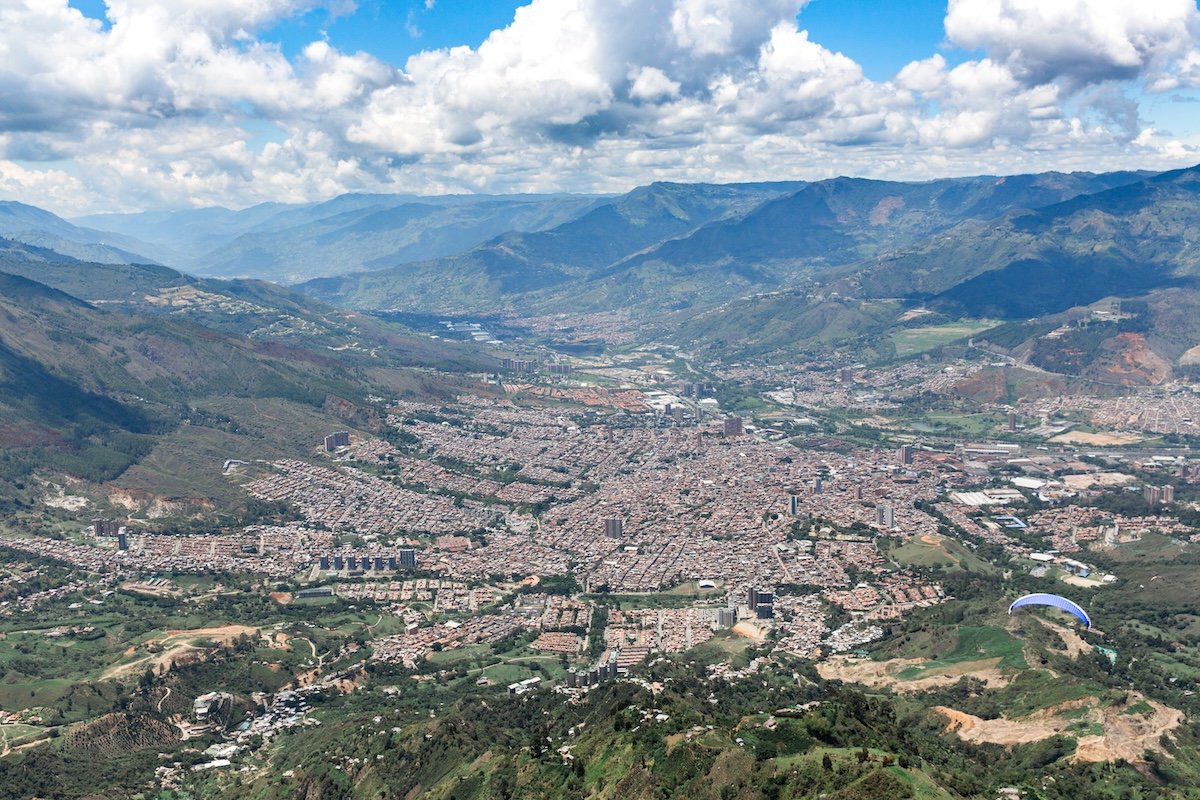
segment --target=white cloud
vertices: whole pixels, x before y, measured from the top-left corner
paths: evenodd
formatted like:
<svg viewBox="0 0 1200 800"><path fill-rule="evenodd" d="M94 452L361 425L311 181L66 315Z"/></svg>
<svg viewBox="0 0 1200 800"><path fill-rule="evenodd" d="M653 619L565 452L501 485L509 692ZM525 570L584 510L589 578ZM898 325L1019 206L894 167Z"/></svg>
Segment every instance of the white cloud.
<svg viewBox="0 0 1200 800"><path fill-rule="evenodd" d="M1196 79L1184 65L1196 63L1200 16L1195 0L963 0L950 0L945 26L948 38L955 44L970 49L980 48L1010 67L1014 74L1029 85L1062 79L1071 89L1106 80L1129 80L1145 77L1153 90L1165 90Z"/></svg>
<svg viewBox="0 0 1200 800"><path fill-rule="evenodd" d="M277 21L322 6L335 15L351 11L353 3L310 0L108 0L109 30L57 0L0 0L0 192L61 210L309 199L352 190L443 191L619 190L655 179L722 181L855 174L895 178L1034 169L1175 166L1200 157L1185 139L1162 140L1126 88L1134 80L1152 91L1200 84L1196 7L1192 1L1145 0L1135 6L1104 0L951 0L945 26L950 42L986 53L957 65L940 52L906 66L890 81L871 81L851 58L822 46L803 29L803 0L533 0L479 46L421 52L397 66L317 40L290 59L261 37Z"/></svg>
<svg viewBox="0 0 1200 800"><path fill-rule="evenodd" d="M681 84L677 81L671 80L663 71L655 67L642 67L631 74L632 84L628 93L632 99L651 101L676 97L680 94Z"/></svg>
<svg viewBox="0 0 1200 800"><path fill-rule="evenodd" d="M763 32L782 19L795 17L804 3L791 0L759 0L753 3L742 0L676 0L670 16L670 24L675 42L682 49L698 56L727 56L743 54L761 43Z"/></svg>

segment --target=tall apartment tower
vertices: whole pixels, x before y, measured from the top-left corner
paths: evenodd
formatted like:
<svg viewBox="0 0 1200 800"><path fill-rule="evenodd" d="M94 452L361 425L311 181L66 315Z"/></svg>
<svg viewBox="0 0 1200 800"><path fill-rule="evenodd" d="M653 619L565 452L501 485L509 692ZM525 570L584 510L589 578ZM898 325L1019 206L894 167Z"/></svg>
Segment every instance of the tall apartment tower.
<svg viewBox="0 0 1200 800"><path fill-rule="evenodd" d="M889 504L881 504L876 506L876 521L878 525L890 529L895 527L895 515L894 508Z"/></svg>
<svg viewBox="0 0 1200 800"><path fill-rule="evenodd" d="M347 446L350 444L349 431L338 431L324 438L324 447L327 452L334 452L340 447Z"/></svg>
<svg viewBox="0 0 1200 800"><path fill-rule="evenodd" d="M898 458L901 464L901 465L908 466L913 464L913 445L905 444L900 446L898 453Z"/></svg>
<svg viewBox="0 0 1200 800"><path fill-rule="evenodd" d="M1017 413L1009 411L1008 416L1008 432L1016 432L1017 428Z"/></svg>
<svg viewBox="0 0 1200 800"><path fill-rule="evenodd" d="M623 537L623 519L619 518L608 518L604 520L604 529L606 538L619 539Z"/></svg>
<svg viewBox="0 0 1200 800"><path fill-rule="evenodd" d="M729 416L724 421L724 435L727 437L741 436L744 432L743 421L741 417L737 416Z"/></svg>
<svg viewBox="0 0 1200 800"><path fill-rule="evenodd" d="M800 508L800 496L794 494L789 496L789 512L790 516L798 516Z"/></svg>

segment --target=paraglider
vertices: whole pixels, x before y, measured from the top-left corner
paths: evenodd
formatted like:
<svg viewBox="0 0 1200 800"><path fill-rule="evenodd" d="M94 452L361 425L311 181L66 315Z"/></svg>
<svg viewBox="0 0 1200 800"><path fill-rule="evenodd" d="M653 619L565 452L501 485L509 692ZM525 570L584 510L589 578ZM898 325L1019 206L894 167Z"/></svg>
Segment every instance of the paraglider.
<svg viewBox="0 0 1200 800"><path fill-rule="evenodd" d="M1055 607L1068 612L1077 617L1090 631L1091 623L1089 615L1075 602L1058 595L1043 593L1032 593L1019 598L1010 605L1009 614L1012 614L1014 610L1025 606L1038 605Z"/></svg>

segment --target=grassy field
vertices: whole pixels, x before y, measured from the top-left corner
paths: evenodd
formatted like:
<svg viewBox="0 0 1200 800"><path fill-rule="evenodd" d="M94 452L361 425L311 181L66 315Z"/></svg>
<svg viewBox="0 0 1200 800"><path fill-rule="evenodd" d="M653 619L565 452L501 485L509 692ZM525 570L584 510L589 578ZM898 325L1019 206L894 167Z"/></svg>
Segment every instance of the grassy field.
<svg viewBox="0 0 1200 800"><path fill-rule="evenodd" d="M1082 698L1094 696L1106 702L1109 694L1102 685L1077 679L1066 680L1046 670L1029 669L1019 672L1010 684L991 695L1010 718L1019 718L1039 710ZM1086 714L1087 708L1079 708L1070 715L1081 717Z"/></svg>
<svg viewBox="0 0 1200 800"><path fill-rule="evenodd" d="M750 640L736 635L728 631L719 631L710 639L690 651L691 657L703 663L730 663L736 666L742 666L749 661L750 657L747 652L752 644Z"/></svg>
<svg viewBox="0 0 1200 800"><path fill-rule="evenodd" d="M998 323L992 320L961 320L954 323L913 328L900 329L891 334L891 342L895 346L897 358L905 358L925 352L946 344L969 337L995 327Z"/></svg>
<svg viewBox="0 0 1200 800"><path fill-rule="evenodd" d="M961 626L957 628L952 649L938 655L923 665L911 667L899 673L899 677L904 680L916 679L928 672L940 671L960 663L999 658L998 668L1008 668L1027 669L1028 665L1023 655L1023 643L1002 628L990 625L978 626Z"/></svg>
<svg viewBox="0 0 1200 800"><path fill-rule="evenodd" d="M45 728L21 724L6 724L0 726L0 751L9 747L15 747L25 742L31 741L40 737L45 733Z"/></svg>
<svg viewBox="0 0 1200 800"><path fill-rule="evenodd" d="M916 430L933 433L943 433L971 437L979 437L994 433L1002 429L1007 419L998 413L964 413L946 412L926 414L923 418L911 422L912 427Z"/></svg>
<svg viewBox="0 0 1200 800"><path fill-rule="evenodd" d="M912 538L900 546L887 553L888 557L901 566L913 566L928 567L940 564L948 568L974 572L994 573L997 568L978 557L959 542L939 535Z"/></svg>
<svg viewBox="0 0 1200 800"><path fill-rule="evenodd" d="M947 800L953 796L938 786L923 770L913 767L906 769L893 765L886 767L887 772L911 789L915 800ZM806 753L781 757L776 760L777 766L781 771L805 764L819 764L824 756L828 755L835 765L857 763L860 750L855 748L820 747ZM872 760L878 762L893 754L873 748L867 748Z"/></svg>

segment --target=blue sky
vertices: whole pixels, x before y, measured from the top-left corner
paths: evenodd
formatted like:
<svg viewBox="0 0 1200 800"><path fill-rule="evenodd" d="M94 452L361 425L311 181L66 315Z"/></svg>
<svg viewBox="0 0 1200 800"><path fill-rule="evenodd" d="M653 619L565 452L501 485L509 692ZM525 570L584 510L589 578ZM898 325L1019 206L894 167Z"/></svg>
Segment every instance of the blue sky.
<svg viewBox="0 0 1200 800"><path fill-rule="evenodd" d="M527 3L510 0L441 0L428 9L423 0L367 0L352 14L336 17L323 10L309 13L278 26L264 37L279 42L286 52L294 53L324 31L333 45L346 50L364 50L399 66L416 51L462 45L477 46L494 30L509 25L517 8ZM814 40L857 61L873 80L887 80L906 64L934 52L944 40L943 22L946 10L945 0L812 0L796 18ZM98 0L90 0L91 6L104 5ZM965 54L956 53L956 59L965 58ZM943 52L956 52L947 46Z"/></svg>
<svg viewBox="0 0 1200 800"><path fill-rule="evenodd" d="M654 180L709 181L822 178L840 174L902 179L968 174L1179 167L1200 161L1200 11L1193 0L702 0L206 0L42 0L13 7L0 39L6 60L0 83L0 194L62 211L309 200L349 191L455 192L618 191Z"/></svg>
<svg viewBox="0 0 1200 800"><path fill-rule="evenodd" d="M261 39L278 43L287 55L294 56L315 38L327 36L330 43L344 51L362 50L399 66L420 50L479 45L492 31L510 24L517 8L528 3L515 0L441 0L428 8L424 0L363 0L352 13L338 14L320 8L282 21L263 33ZM832 50L843 52L859 63L869 78L885 81L910 61L923 58L944 43L945 0L811 0L797 18L800 25L808 30L812 38ZM70 0L70 4L92 18L106 21L104 0ZM961 61L967 54L945 46L942 51Z"/></svg>

